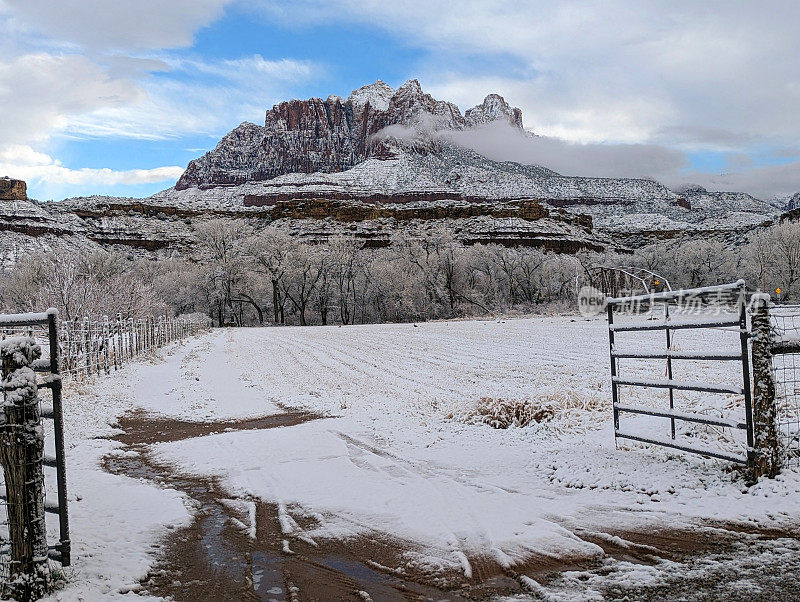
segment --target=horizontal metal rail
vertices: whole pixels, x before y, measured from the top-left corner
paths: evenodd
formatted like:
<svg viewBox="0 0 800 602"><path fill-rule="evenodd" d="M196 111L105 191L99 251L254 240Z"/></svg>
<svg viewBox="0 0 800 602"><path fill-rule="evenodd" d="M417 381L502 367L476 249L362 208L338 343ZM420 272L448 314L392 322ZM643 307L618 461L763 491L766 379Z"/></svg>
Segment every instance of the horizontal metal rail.
<svg viewBox="0 0 800 602"><path fill-rule="evenodd" d="M668 350L664 352L632 351L623 351L611 350L611 357L625 359L667 359L690 360L731 360L742 361L742 356L740 352L717 352L713 353L703 352L689 352Z"/></svg>
<svg viewBox="0 0 800 602"><path fill-rule="evenodd" d="M615 409L620 412L624 412L675 419L684 421L717 426L730 428L745 429L747 428L745 423L739 420L714 417L702 414L682 412L674 410L661 410L637 406L632 406L621 404L616 404Z"/></svg>
<svg viewBox="0 0 800 602"><path fill-rule="evenodd" d="M734 291L738 289L744 289L745 284L745 280L739 280L733 283L726 284L693 289L671 291L634 296L614 298L612 297L607 298L607 303L610 305L648 301L653 302L662 302L690 296L695 297L703 295L724 292Z"/></svg>
<svg viewBox="0 0 800 602"><path fill-rule="evenodd" d="M44 507L46 512L59 514L60 512L58 503L49 500L45 500ZM0 501L8 503L7 495L5 493L0 494Z"/></svg>
<svg viewBox="0 0 800 602"><path fill-rule="evenodd" d="M747 458L713 450L709 450L704 448L697 448L690 446L681 444L670 440L640 436L616 430L615 433L616 437L622 438L644 443L666 447L682 451L701 455L743 464L747 464Z"/></svg>
<svg viewBox="0 0 800 602"><path fill-rule="evenodd" d="M56 309L50 309L45 312L37 313L13 314L8 314L0 315L0 328L13 327L35 326L48 325L49 314L57 315Z"/></svg>
<svg viewBox="0 0 800 602"><path fill-rule="evenodd" d="M35 372L50 373L51 371L51 363L49 358L42 358L36 360L32 362L31 367Z"/></svg>
<svg viewBox="0 0 800 602"><path fill-rule="evenodd" d="M627 324L615 324L609 325L609 330L615 332L627 332L642 331L690 329L731 327L732 326L740 326L740 320L729 317L728 318L713 320L659 321L651 321L643 323Z"/></svg>
<svg viewBox="0 0 800 602"><path fill-rule="evenodd" d="M37 385L37 389L50 388L48 389L61 388L61 381L59 375L52 375L52 376L38 382Z"/></svg>
<svg viewBox="0 0 800 602"><path fill-rule="evenodd" d="M778 355L800 353L800 338L796 337L774 337L772 343L771 350L773 355Z"/></svg>
<svg viewBox="0 0 800 602"><path fill-rule="evenodd" d="M619 385L636 386L643 387L704 392L712 393L741 394L745 391L740 387L710 384L700 382L682 381L671 379L639 379L616 377L612 377L612 383Z"/></svg>

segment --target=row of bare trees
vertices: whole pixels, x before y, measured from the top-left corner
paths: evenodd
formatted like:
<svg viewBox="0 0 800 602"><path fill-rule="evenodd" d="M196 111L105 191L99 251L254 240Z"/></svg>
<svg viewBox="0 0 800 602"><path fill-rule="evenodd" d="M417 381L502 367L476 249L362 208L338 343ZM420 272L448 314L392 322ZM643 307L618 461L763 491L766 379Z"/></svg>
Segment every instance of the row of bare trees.
<svg viewBox="0 0 800 602"><path fill-rule="evenodd" d="M218 324L279 323L351 324L355 323L418 320L503 311L512 307L539 304L565 298L574 285L578 264L574 257L545 253L536 249L481 246L465 247L444 229L434 229L418 239L398 237L385 249L364 249L356 238L336 238L314 245L275 228L253 233L234 222L218 221L205 224L199 231L198 263L176 260L161 265L161 282L170 283L162 293L179 312L199 311L198 300Z"/></svg>
<svg viewBox="0 0 800 602"><path fill-rule="evenodd" d="M718 240L689 240L664 242L639 249L628 262L651 270L666 277L674 288L692 288L733 281L743 277L750 288L757 289L767 293L780 302L800 302L800 224L786 221L753 233L746 244L734 246Z"/></svg>
<svg viewBox="0 0 800 602"><path fill-rule="evenodd" d="M118 314L128 317L137 318L165 314L170 310L148 277L148 271L144 262L131 262L123 254L100 251L84 252L77 250L68 254L61 252L44 252L24 256L11 268L0 273L0 302L4 311L20 312L39 311L48 307L56 307L62 319L69 321L86 317L112 316Z"/></svg>
<svg viewBox="0 0 800 602"><path fill-rule="evenodd" d="M258 232L239 221L211 220L198 228L198 243L190 258L147 260L99 250L69 253L44 253L21 260L0 275L0 302L6 311L26 311L53 305L65 319L121 314L135 318L165 314L207 313L218 325L279 324L343 324L418 320L529 311L555 304L571 310L578 288L592 281L597 265L638 265L667 277L674 287L695 287L745 278L752 287L778 294L780 301L800 301L800 225L786 222L756 233L746 244L737 246L710 240L670 241L644 247L631 254L581 252L576 255L557 254L531 248L490 245L463 246L448 229L432 228L419 238L397 235L385 249L364 248L357 238L336 238L315 245L272 226Z"/></svg>

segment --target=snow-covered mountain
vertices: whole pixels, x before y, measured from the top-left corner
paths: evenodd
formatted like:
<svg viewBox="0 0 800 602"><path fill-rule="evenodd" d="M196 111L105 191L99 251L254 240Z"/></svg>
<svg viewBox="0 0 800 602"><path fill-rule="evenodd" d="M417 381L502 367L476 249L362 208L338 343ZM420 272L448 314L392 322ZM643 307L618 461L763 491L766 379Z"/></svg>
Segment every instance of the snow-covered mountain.
<svg viewBox="0 0 800 602"><path fill-rule="evenodd" d="M418 80L410 80L396 90L380 80L353 91L346 101L333 94L325 100L318 98L282 102L266 112L264 128L250 123L243 123L223 138L214 150L191 162L177 183L176 190L262 181L292 173L332 173L345 171L383 152L382 138L376 135L388 126L422 126L435 129L464 129L468 122L455 104L438 100L423 92ZM504 118L518 127L522 125L521 110L510 107L499 95L488 95L483 104L467 111L470 126Z"/></svg>
<svg viewBox="0 0 800 602"><path fill-rule="evenodd" d="M780 203L759 200L745 193L711 192L696 186L676 192L653 180L637 178L607 178L564 176L543 166L493 161L454 143L448 132L478 129L491 122L502 121L524 135L521 109L510 106L501 95L488 94L482 103L461 114L458 106L425 93L417 80L410 80L396 90L381 80L353 91L346 100L336 96L284 102L267 111L264 128L245 122L222 139L214 150L191 162L175 187L153 196L161 201L217 202L230 206L269 206L279 200L321 198L396 203L456 199L471 202L535 199L570 212L592 215L596 227L612 235L647 237L658 231L730 231L758 225L784 209Z"/></svg>
<svg viewBox="0 0 800 602"><path fill-rule="evenodd" d="M198 225L210 219L242 220L256 229L275 227L319 241L337 235L354 236L370 247L386 246L396 233L415 237L435 224L447 227L463 242L537 246L561 252L589 249L628 248L671 237L715 236L738 242L749 231L773 220L781 211L800 206L798 198L763 201L744 193L708 191L696 185L673 191L653 179L564 176L542 165L494 161L456 142L501 126L513 135L534 136L523 129L522 112L494 93L463 114L455 104L433 98L414 79L395 89L380 80L351 92L346 100L338 96L282 102L266 112L264 126L245 122L223 137L214 150L191 162L175 186L144 199L93 196L39 204L26 198L24 182L0 179L0 261L10 261L30 246L97 245L160 255L193 252Z"/></svg>

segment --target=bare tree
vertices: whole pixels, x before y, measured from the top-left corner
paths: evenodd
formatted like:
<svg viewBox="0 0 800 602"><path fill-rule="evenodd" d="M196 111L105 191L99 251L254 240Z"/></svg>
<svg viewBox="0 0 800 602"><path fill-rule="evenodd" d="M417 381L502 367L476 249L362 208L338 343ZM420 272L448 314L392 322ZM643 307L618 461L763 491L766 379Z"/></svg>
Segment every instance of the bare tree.
<svg viewBox="0 0 800 602"><path fill-rule="evenodd" d="M201 225L198 229L198 238L201 251L209 267L205 274L215 302L219 325L223 326L226 321L226 309L237 324L241 324L241 313L237 314L232 303L241 293L247 280L247 256L244 242L251 231L239 222L222 220L214 220Z"/></svg>
<svg viewBox="0 0 800 602"><path fill-rule="evenodd" d="M303 242L296 242L290 249L286 260L287 274L281 281L282 290L299 315L301 325L307 325L306 311L318 284L325 266L324 258L318 250Z"/></svg>
<svg viewBox="0 0 800 602"><path fill-rule="evenodd" d="M762 286L768 287L770 291L782 290L779 296L782 301L799 298L798 284L800 284L800 224L785 221L762 232L755 236L749 247L751 262L760 264L758 268L761 276Z"/></svg>
<svg viewBox="0 0 800 602"><path fill-rule="evenodd" d="M285 305L287 299L283 292L283 281L286 275L290 260L292 250L296 245L295 240L282 231L271 228L252 237L248 242L248 249L250 254L254 259L258 268L269 280L271 287L273 318L274 323L285 323Z"/></svg>
<svg viewBox="0 0 800 602"><path fill-rule="evenodd" d="M332 280L335 287L339 312L341 323L346 325L354 322L357 297L357 284L359 273L359 268L363 268L362 257L360 250L360 245L356 240L339 237L329 242L327 249L329 260L328 264Z"/></svg>

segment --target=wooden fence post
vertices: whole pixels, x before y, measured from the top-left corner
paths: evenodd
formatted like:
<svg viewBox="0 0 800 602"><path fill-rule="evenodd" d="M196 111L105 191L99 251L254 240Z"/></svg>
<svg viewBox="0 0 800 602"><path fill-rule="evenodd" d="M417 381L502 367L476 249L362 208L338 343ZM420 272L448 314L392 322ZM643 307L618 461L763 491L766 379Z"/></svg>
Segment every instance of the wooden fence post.
<svg viewBox="0 0 800 602"><path fill-rule="evenodd" d="M135 321L132 316L129 321L128 350L128 355L127 359L129 360L134 356L135 346Z"/></svg>
<svg viewBox="0 0 800 602"><path fill-rule="evenodd" d="M757 294L752 296L752 322L753 408L753 421L754 451L752 475L755 480L764 475L771 478L777 475L781 467L780 441L777 424L777 409L775 385L773 376L771 322L769 312L769 294Z"/></svg>
<svg viewBox="0 0 800 602"><path fill-rule="evenodd" d="M51 586L45 523L43 457L44 441L35 373L30 366L33 361L41 357L41 350L32 337L6 339L0 345L0 358L2 365L5 423L2 428L2 444L0 454L5 477L9 531L11 542L10 592L2 592L20 600L35 600L45 595Z"/></svg>
<svg viewBox="0 0 800 602"><path fill-rule="evenodd" d="M112 343L112 339L109 319L108 316L103 316L102 333L103 357L104 367L104 371L106 374L110 374L110 359L111 361L110 346Z"/></svg>
<svg viewBox="0 0 800 602"><path fill-rule="evenodd" d="M82 326L82 332L83 346L86 374L87 378L91 375L91 364L90 341L88 317L83 319Z"/></svg>
<svg viewBox="0 0 800 602"><path fill-rule="evenodd" d="M120 368L123 360L124 352L122 320L121 313L117 313L115 321L115 328L116 332L115 343L115 370Z"/></svg>

